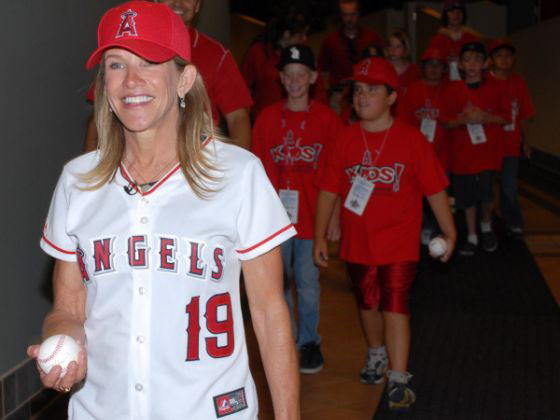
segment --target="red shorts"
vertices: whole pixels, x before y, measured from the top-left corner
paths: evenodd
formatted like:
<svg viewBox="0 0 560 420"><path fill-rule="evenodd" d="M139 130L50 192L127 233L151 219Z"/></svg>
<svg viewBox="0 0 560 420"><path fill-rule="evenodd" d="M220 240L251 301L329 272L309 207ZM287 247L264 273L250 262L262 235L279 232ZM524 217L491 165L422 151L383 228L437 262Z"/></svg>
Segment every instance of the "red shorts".
<svg viewBox="0 0 560 420"><path fill-rule="evenodd" d="M417 272L417 262L400 262L383 265L373 266L351 263L347 263L347 269L351 280L353 284L356 297L360 309L374 309L378 307L381 312L392 312L405 314L409 314L409 291Z"/></svg>

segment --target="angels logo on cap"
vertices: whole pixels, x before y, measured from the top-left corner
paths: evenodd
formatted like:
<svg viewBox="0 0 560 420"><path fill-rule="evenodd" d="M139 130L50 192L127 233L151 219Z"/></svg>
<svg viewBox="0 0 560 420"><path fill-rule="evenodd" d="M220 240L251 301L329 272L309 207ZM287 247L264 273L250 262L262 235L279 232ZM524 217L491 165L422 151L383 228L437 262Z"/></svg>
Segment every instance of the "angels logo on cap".
<svg viewBox="0 0 560 420"><path fill-rule="evenodd" d="M300 60L300 53L298 49L299 48L293 47L290 49L291 55L292 60Z"/></svg>
<svg viewBox="0 0 560 420"><path fill-rule="evenodd" d="M363 75L368 75L369 69L369 68L371 61L368 59L365 60L361 62L363 63L360 63L360 73Z"/></svg>
<svg viewBox="0 0 560 420"><path fill-rule="evenodd" d="M137 36L136 28L136 24L134 19L138 14L130 9L128 9L125 13L121 14L122 21L117 32L116 38L119 38L125 35L132 36Z"/></svg>

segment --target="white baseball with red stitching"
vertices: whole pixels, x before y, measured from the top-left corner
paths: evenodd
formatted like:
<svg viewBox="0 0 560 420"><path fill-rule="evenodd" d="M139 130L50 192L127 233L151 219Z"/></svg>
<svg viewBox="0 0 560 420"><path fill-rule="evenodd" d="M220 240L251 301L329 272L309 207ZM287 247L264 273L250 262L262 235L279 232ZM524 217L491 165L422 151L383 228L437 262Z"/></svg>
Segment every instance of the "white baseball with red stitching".
<svg viewBox="0 0 560 420"><path fill-rule="evenodd" d="M41 345L37 359L38 365L45 374L48 374L54 366L58 365L62 367L61 378L66 373L67 367L70 362L78 360L78 355L80 348L77 342L71 337L67 335L55 335L46 339Z"/></svg>
<svg viewBox="0 0 560 420"><path fill-rule="evenodd" d="M447 244L445 240L441 237L435 237L430 241L429 246L429 251L430 255L434 258L438 258L444 255L447 251Z"/></svg>

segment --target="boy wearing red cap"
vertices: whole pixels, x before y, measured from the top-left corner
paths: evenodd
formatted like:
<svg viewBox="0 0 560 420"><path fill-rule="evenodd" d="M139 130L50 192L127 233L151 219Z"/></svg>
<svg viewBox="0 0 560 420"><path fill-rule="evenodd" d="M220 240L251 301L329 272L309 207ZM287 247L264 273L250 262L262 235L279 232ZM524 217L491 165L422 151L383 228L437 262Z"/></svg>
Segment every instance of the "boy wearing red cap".
<svg viewBox="0 0 560 420"><path fill-rule="evenodd" d="M410 85L406 94L398 103L396 115L408 123L419 128L433 148L445 172L449 173L449 140L446 131L440 121L443 92L447 83L443 78L443 74L446 63L446 58L441 50L431 45L421 57L423 79L415 82ZM424 214L422 237L422 244L427 245L434 234L437 225L430 211L426 207Z"/></svg>
<svg viewBox="0 0 560 420"><path fill-rule="evenodd" d="M366 366L360 372L362 382L373 384L382 383L388 364L385 342L391 366L388 376L389 407L393 410L406 410L415 402L415 395L408 385L411 376L407 371L410 343L409 302L409 290L416 274L419 255L418 245L422 213L422 196L426 197L437 218L447 245L447 250L441 261L448 261L453 250L456 234L445 188L447 180L431 146L417 129L397 119L393 119L391 109L397 98L396 90L398 78L393 66L383 58L368 58L355 65L352 78L354 85L354 106L361 121L346 128L338 137L318 184L320 189L316 214L314 256L316 264L327 267L328 254L325 235L332 210L338 197L342 198L341 221L341 258L346 261L349 275L354 285L363 331L369 348Z"/></svg>
<svg viewBox="0 0 560 420"><path fill-rule="evenodd" d="M480 203L481 213L480 217L481 243L483 249L488 252L494 252L498 246L497 238L492 229L491 220L494 198L493 184L494 174L501 167L500 144L502 125L508 122L508 113L504 106L503 95L497 85L483 76L483 69L486 64L487 55L484 45L479 42L464 44L461 50L460 66L464 74L464 80L450 83L444 94L442 120L450 131L451 149L451 169L456 208L465 211L468 239L459 252L464 256L471 256L475 254L479 242L476 228L477 216L477 204Z"/></svg>
<svg viewBox="0 0 560 420"><path fill-rule="evenodd" d="M505 96L506 103L510 113L512 122L503 127L502 153L503 157L501 176L501 213L504 220L507 233L514 238L521 237L523 230L523 219L517 191L517 179L519 163L519 159L522 143L525 155L529 157L530 151L527 141L527 123L530 118L534 117L535 111L525 82L522 77L513 71L516 49L508 39L496 39L490 43L489 51L491 58L491 65L490 76L500 87Z"/></svg>
<svg viewBox="0 0 560 420"><path fill-rule="evenodd" d="M284 243L282 249L286 279L293 272L296 285L298 314L297 333L297 344L300 349L300 372L305 373L316 373L322 369L323 363L318 332L320 296L319 272L313 261L313 221L317 200L317 189L314 184L315 173L324 165L326 153L331 147L337 134L342 129L342 123L334 111L316 100L310 100L309 90L318 77L314 56L310 47L302 44L297 44L283 49L278 66L282 83L287 94L287 99L266 107L258 116L253 129L253 142L252 151L261 158L268 176L276 189L298 232L297 236ZM293 308L290 288L286 286L285 295L293 316Z"/></svg>

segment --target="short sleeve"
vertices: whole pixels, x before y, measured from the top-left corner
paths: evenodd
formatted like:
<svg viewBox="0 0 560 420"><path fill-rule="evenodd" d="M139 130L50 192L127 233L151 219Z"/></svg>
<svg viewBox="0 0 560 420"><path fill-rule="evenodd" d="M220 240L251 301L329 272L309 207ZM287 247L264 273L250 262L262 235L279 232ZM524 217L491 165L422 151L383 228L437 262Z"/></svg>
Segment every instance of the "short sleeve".
<svg viewBox="0 0 560 420"><path fill-rule="evenodd" d="M255 158L246 165L241 182L242 194L240 194L241 206L238 216L237 224L238 232L238 241L235 246L240 260L249 260L264 254L296 234L296 230L291 223L285 210L278 196L267 177L260 161Z"/></svg>
<svg viewBox="0 0 560 420"><path fill-rule="evenodd" d="M346 148L345 141L342 135L339 135L336 139L333 146L328 152L325 163L317 174L315 181L316 186L321 190L333 193L338 195L342 195L342 182L344 174L343 167L343 159L345 155L344 151Z"/></svg>
<svg viewBox="0 0 560 420"><path fill-rule="evenodd" d="M53 257L62 260L71 262L76 261L76 249L77 245L75 239L67 234L67 220L69 204L68 188L66 184L67 174L63 172L58 182L53 195L40 243L41 248L48 254Z"/></svg>
<svg viewBox="0 0 560 420"><path fill-rule="evenodd" d="M448 185L448 181L440 162L435 153L433 148L423 136L418 131L417 136L417 146L416 160L417 164L415 170L415 176L422 192L426 197L443 191Z"/></svg>
<svg viewBox="0 0 560 420"><path fill-rule="evenodd" d="M223 115L241 109L251 107L253 102L246 84L230 52L226 51L222 57L222 61L218 70L215 82L214 94L216 95L215 100L218 108Z"/></svg>

